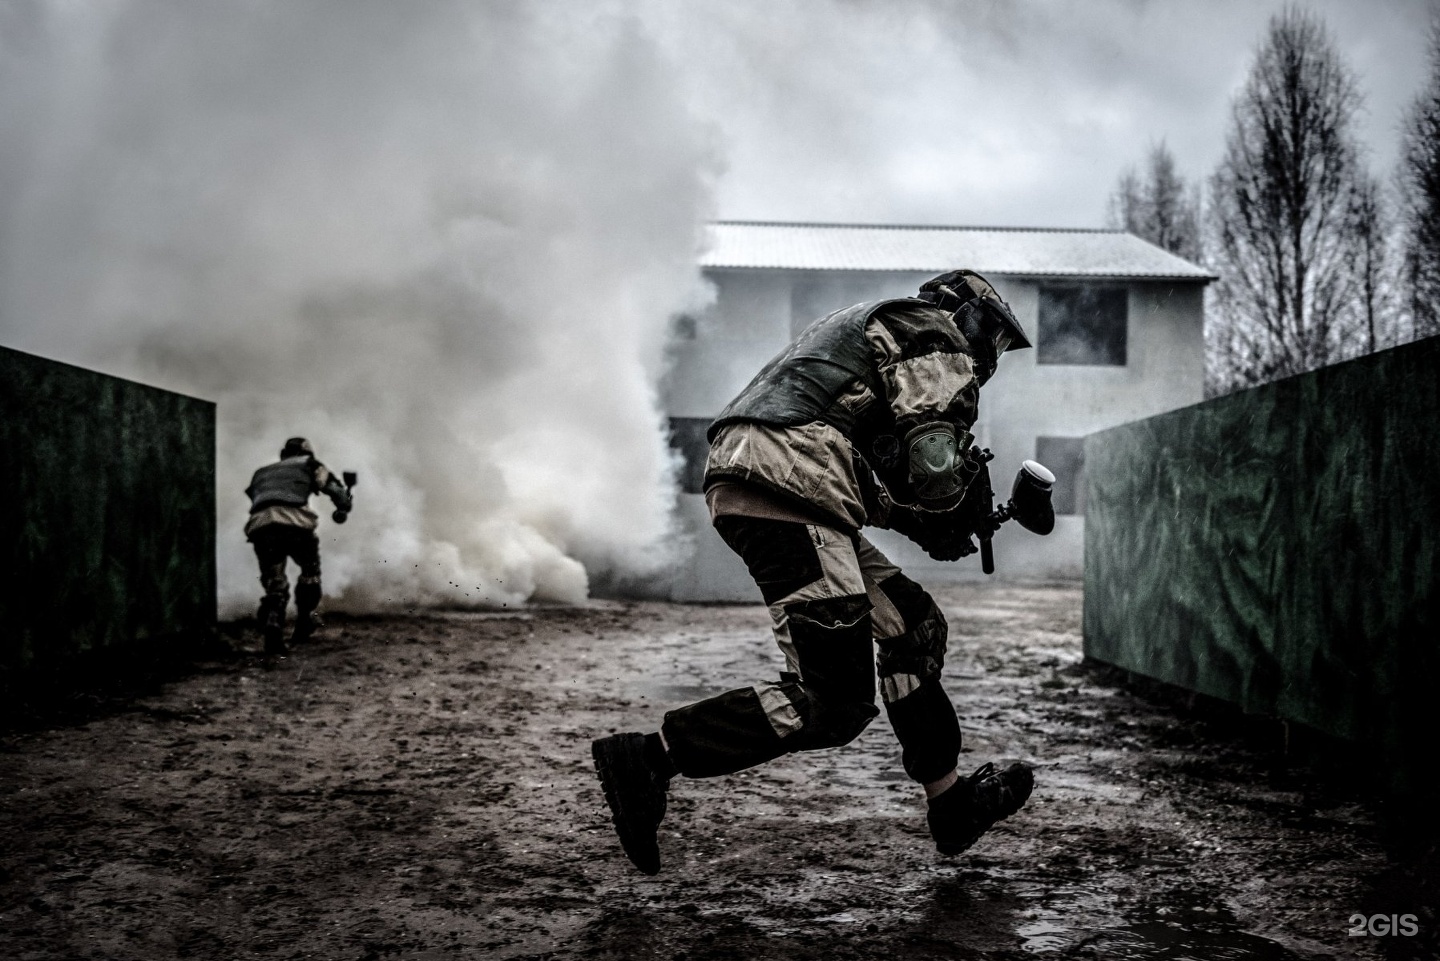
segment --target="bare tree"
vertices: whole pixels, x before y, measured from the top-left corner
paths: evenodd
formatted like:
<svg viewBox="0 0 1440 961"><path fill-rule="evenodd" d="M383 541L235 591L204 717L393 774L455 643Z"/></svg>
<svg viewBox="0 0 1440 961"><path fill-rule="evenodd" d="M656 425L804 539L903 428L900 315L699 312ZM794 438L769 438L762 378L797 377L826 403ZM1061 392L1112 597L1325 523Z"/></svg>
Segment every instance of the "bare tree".
<svg viewBox="0 0 1440 961"><path fill-rule="evenodd" d="M1355 342L1353 353L1371 353L1399 341L1394 325L1395 305L1395 283L1393 278L1392 253L1389 241L1391 218L1379 182L1367 173L1358 171L1348 210L1346 228L1353 246L1353 258L1350 262L1354 305L1360 339Z"/></svg>
<svg viewBox="0 0 1440 961"><path fill-rule="evenodd" d="M1430 33L1430 74L1427 85L1413 103L1405 118L1400 169L1398 178L1405 226L1404 239L1404 267L1407 306L1414 338L1440 333L1440 21L1436 22Z"/></svg>
<svg viewBox="0 0 1440 961"><path fill-rule="evenodd" d="M1200 256L1199 201L1198 186L1188 186L1176 169L1175 160L1163 141L1151 148L1143 175L1131 170L1121 176L1110 202L1110 220L1113 227L1126 230L1164 249L1191 260L1198 260Z"/></svg>
<svg viewBox="0 0 1440 961"><path fill-rule="evenodd" d="M1358 352L1352 338L1357 327L1352 267L1356 252L1353 231L1354 196L1361 167L1352 127L1359 100L1355 84L1319 19L1292 6L1272 18L1245 85L1232 106L1232 121L1223 159L1211 179L1209 263L1219 272L1208 334L1211 348L1210 390L1222 392L1309 370Z"/></svg>

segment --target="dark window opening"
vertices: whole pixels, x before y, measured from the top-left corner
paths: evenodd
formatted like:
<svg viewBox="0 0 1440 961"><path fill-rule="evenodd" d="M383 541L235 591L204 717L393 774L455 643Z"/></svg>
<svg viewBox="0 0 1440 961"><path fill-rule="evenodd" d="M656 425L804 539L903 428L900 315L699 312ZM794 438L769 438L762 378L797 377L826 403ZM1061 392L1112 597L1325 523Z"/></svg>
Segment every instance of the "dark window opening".
<svg viewBox="0 0 1440 961"><path fill-rule="evenodd" d="M1077 437L1037 437L1035 459L1049 469L1057 478L1052 493L1052 501L1056 515L1083 515L1085 507L1084 485L1084 439Z"/></svg>
<svg viewBox="0 0 1440 961"><path fill-rule="evenodd" d="M692 494L702 493L704 469L709 447L705 432L712 420L708 418L673 417L669 419L669 444L681 455L682 463L678 478L682 492Z"/></svg>
<svg viewBox="0 0 1440 961"><path fill-rule="evenodd" d="M1037 362L1041 364L1124 366L1126 362L1128 303L1127 290L1122 287L1090 286L1043 286L1039 289Z"/></svg>

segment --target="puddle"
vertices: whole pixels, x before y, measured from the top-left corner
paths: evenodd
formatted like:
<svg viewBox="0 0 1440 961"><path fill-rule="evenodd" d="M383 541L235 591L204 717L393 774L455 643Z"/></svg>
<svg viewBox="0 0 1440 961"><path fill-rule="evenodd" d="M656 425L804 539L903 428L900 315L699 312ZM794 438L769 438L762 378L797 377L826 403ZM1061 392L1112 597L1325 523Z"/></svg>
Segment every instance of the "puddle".
<svg viewBox="0 0 1440 961"><path fill-rule="evenodd" d="M1142 905L1128 913L1140 919L1132 923L1095 931L1066 922L1067 917L1084 916L1087 908L1079 904L1059 906L1052 902L1032 922L1018 926L1015 932L1023 938L1022 950L1039 955L1055 952L1123 961L1150 959L1169 961L1299 961L1299 956L1272 940L1246 932L1222 903L1197 897L1180 903Z"/></svg>
<svg viewBox="0 0 1440 961"><path fill-rule="evenodd" d="M1109 959L1164 959L1168 961L1299 961L1299 957L1271 940L1237 930L1191 928L1180 922L1157 921L1137 924L1099 934L1085 941L1084 945L1097 956Z"/></svg>
<svg viewBox="0 0 1440 961"><path fill-rule="evenodd" d="M1039 920L1032 923L1018 926L1015 932L1024 939L1021 949L1034 953L1043 953L1062 950L1073 944L1070 927L1047 920Z"/></svg>

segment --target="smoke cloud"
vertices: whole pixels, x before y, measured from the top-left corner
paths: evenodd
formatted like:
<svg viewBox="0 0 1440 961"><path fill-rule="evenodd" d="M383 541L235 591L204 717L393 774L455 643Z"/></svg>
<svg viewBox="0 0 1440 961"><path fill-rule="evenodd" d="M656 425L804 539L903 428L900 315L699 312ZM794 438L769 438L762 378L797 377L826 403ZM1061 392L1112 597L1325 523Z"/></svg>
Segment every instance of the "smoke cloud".
<svg viewBox="0 0 1440 961"><path fill-rule="evenodd" d="M123 0L107 4L11 3L0 8L0 324L6 344L217 401L221 610L247 610L258 595L254 559L241 534L250 471L274 458L287 435L307 435L330 468L358 470L357 507L343 528L322 520L322 551L329 602L354 609L584 598L591 574L642 574L664 564L675 466L665 444L655 393L668 319L701 296L694 262L716 175L706 128L694 120L668 80L670 66L638 22L614 6L445 2L170 2Z"/></svg>

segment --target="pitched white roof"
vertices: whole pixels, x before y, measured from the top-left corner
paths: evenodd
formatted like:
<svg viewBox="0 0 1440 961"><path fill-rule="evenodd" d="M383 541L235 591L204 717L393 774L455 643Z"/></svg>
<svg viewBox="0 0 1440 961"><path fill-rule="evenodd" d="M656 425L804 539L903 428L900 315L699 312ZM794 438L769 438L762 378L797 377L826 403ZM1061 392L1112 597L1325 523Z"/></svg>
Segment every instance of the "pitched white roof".
<svg viewBox="0 0 1440 961"><path fill-rule="evenodd" d="M964 266L984 274L1020 276L1074 276L1208 281L1216 278L1209 271L1126 232L1109 230L954 227L721 221L708 225L708 246L700 265L707 268L940 272Z"/></svg>

